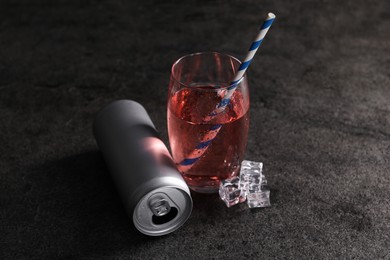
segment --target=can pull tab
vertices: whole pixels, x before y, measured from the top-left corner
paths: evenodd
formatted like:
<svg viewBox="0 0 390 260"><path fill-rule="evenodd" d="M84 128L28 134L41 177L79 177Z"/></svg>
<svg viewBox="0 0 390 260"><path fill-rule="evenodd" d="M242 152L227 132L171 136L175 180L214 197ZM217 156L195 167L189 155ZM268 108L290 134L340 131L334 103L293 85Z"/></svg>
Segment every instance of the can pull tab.
<svg viewBox="0 0 390 260"><path fill-rule="evenodd" d="M169 213L171 209L170 205L168 201L162 197L158 196L154 196L156 197L151 198L149 202L149 207L155 216L159 216L157 217L163 216Z"/></svg>

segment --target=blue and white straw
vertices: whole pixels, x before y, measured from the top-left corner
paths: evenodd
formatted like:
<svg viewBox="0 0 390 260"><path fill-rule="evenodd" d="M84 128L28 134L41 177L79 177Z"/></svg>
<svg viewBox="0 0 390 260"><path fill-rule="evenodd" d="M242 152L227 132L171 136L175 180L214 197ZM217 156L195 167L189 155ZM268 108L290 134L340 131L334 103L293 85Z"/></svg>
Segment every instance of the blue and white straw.
<svg viewBox="0 0 390 260"><path fill-rule="evenodd" d="M221 113L230 102L230 98L231 98L241 79L245 73L262 42L264 38L272 24L276 16L272 13L268 13L267 17L263 23L259 32L249 48L246 56L244 60L241 64L229 86L228 90L221 101L216 107L214 111L212 111L206 119L206 121L209 121L218 114Z"/></svg>
<svg viewBox="0 0 390 260"><path fill-rule="evenodd" d="M256 37L252 43L244 60L241 64L236 73L228 88L219 104L216 107L205 119L206 122L211 120L217 115L223 111L230 102L230 100L252 60L273 22L276 16L272 13L268 13L267 17L263 23L259 32ZM183 160L179 163L178 167L180 171L184 172L190 169L200 158L205 152L209 146L215 138L222 127L222 124L211 125L210 131L209 129L202 137L199 144L195 147L193 151Z"/></svg>

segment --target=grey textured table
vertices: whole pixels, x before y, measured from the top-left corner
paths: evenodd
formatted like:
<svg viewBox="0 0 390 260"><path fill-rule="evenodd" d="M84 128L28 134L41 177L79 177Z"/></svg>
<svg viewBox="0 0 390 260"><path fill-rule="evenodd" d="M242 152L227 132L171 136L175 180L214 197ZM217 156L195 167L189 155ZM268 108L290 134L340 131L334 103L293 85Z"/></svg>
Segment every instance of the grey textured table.
<svg viewBox="0 0 390 260"><path fill-rule="evenodd" d="M117 0L65 1L23 1L3 0L0 4L0 259L36 258L41 259L68 258L184 259L226 258L291 259L390 259L390 2L385 0L269 1L121 1ZM267 11L273 11L277 18L248 73L251 91L251 126L246 158L264 162L266 175L272 189L272 208L249 210L244 204L227 209L217 197L193 194L194 208L191 217L182 228L167 236L152 238L141 235L132 226L126 215L92 135L91 126L94 114L109 101L126 98L133 99L145 105L167 144L165 102L171 63L181 56L190 52L211 50L229 53L242 58Z"/></svg>

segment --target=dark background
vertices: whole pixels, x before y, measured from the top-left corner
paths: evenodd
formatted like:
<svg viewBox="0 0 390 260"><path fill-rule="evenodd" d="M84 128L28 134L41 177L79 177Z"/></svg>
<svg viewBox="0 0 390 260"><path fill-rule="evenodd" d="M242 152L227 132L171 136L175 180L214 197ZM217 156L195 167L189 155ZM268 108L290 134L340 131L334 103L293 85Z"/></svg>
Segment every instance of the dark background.
<svg viewBox="0 0 390 260"><path fill-rule="evenodd" d="M152 1L97 0L91 1L22 1L2 0L0 6L0 259L104 258L167 259L241 258L274 259L390 259L390 2L386 0L261 1L257 0L233 1ZM251 124L246 159L264 162L266 175L271 186L272 208L249 210L245 204L227 209L218 197L193 194L194 208L191 217L183 227L169 235L157 238L146 237L137 232L126 215L92 135L91 126L95 113L107 103L117 99L133 99L144 105L167 144L165 101L171 65L180 56L193 52L210 50L229 53L242 59L267 12L273 11L277 17L259 52L248 71L251 94Z"/></svg>

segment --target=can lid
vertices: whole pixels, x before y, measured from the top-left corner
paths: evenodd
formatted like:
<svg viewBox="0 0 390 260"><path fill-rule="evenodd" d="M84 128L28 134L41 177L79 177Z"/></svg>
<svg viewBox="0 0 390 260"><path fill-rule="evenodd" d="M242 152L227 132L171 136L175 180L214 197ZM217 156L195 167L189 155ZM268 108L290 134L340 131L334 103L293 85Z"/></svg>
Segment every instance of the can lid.
<svg viewBox="0 0 390 260"><path fill-rule="evenodd" d="M179 228L187 220L191 213L192 207L192 200L188 192L178 187L170 187L165 186L153 190L145 195L138 203L133 213L133 221L136 228L141 232L147 235L154 236L161 236L172 232Z"/></svg>

